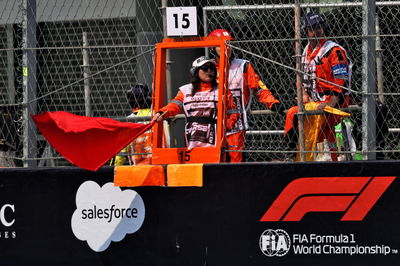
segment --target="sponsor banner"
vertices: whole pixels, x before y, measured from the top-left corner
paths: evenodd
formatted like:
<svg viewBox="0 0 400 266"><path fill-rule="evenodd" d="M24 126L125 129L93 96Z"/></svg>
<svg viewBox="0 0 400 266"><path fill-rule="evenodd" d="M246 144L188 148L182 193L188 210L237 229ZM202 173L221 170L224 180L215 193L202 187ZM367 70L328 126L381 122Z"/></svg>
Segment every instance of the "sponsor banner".
<svg viewBox="0 0 400 266"><path fill-rule="evenodd" d="M248 217L254 217L258 212L259 224L251 223L248 229L243 229L236 239L230 239L229 243L241 241L248 243L251 238L256 239L259 251L241 249L247 256L246 260L240 252L231 255L236 262L240 261L244 265L259 264L284 265L356 265L365 264L372 265L379 264L388 265L395 264L399 258L398 251L400 241L396 235L400 233L396 224L400 220L399 209L393 203L399 200L398 192L399 188L399 168L388 168L396 164L347 162L340 164L330 163L286 164L284 168L279 165L262 166L258 165L251 169L245 169L238 166L235 170L235 175L230 175L230 183L241 183L240 189L232 188L230 193L243 200L244 203L237 201L235 205L242 213L236 217L236 224L249 224ZM248 176L248 183L239 180L240 176ZM208 171L204 172L207 177L212 178ZM229 204L226 200L220 204ZM227 210L228 214L233 210ZM251 173L246 175L247 170ZM232 244L231 249L235 248Z"/></svg>
<svg viewBox="0 0 400 266"><path fill-rule="evenodd" d="M113 186L113 168L105 167L94 173L74 168L52 169L0 169L0 264L7 265L212 265L397 265L399 260L400 236L399 187L400 165L396 162L376 162L311 163L209 164L203 166L203 187L141 187L121 188Z"/></svg>
<svg viewBox="0 0 400 266"><path fill-rule="evenodd" d="M15 204L6 203L2 205L0 205L0 225L2 229L0 231L0 239L6 240L11 239L15 239L16 237L16 231L15 231L13 226L15 222Z"/></svg>
<svg viewBox="0 0 400 266"><path fill-rule="evenodd" d="M95 181L85 181L79 188L76 195L76 203L77 207L72 216L71 225L73 233L79 240L86 241L91 249L98 252L104 251L109 246L111 241L117 242L122 240L126 234L131 234L139 230L143 223L145 215L145 210L143 201L139 194L132 190L126 190L122 191L112 183L106 183L102 188Z"/></svg>

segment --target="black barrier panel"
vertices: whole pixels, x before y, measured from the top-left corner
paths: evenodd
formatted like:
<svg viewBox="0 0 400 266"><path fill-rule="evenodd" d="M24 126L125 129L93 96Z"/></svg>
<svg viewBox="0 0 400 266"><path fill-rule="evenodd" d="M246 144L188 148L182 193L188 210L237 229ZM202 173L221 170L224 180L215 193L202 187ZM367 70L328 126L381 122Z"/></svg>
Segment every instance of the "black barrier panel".
<svg viewBox="0 0 400 266"><path fill-rule="evenodd" d="M55 169L0 169L0 207L4 208L4 218L7 223L15 222L10 226L6 226L0 221L0 265L85 265L85 262L102 265L101 257L87 249L87 245L74 237L71 230L71 217L75 207L75 194L80 184L86 180L97 180L100 184L112 181L113 168L102 169L97 172L93 172L72 168L59 168ZM3 207L6 205L14 207Z"/></svg>
<svg viewBox="0 0 400 266"><path fill-rule="evenodd" d="M77 207L77 192L89 179L101 186L113 181L113 169L106 167L95 173L74 168L33 170L29 169L0 169L0 265L341 265L397 265L399 260L399 226L400 218L398 203L400 199L398 177L391 183L375 203L368 203L371 193L383 187L372 187L388 176L397 176L400 172L399 162L380 162L280 164L217 164L204 166L204 187L169 188L165 187L149 187L123 188L123 191L135 191L142 197L145 208L145 215L143 223L137 232L125 235L119 242L112 242L101 252L94 251L87 242L77 239L71 227L71 219ZM272 204L286 187L292 188L292 201L277 206L285 211L279 217L283 220L287 216L297 217L298 221L280 221L276 222L260 221ZM371 208L361 221L340 221L360 201ZM307 211L322 206L344 210L333 212ZM306 213L302 218L295 216L302 211ZM304 178L311 178L311 183L304 183ZM370 252L387 254L363 254ZM90 199L93 195L83 195ZM323 205L317 203L322 199ZM83 212L78 215L84 218Z"/></svg>
<svg viewBox="0 0 400 266"><path fill-rule="evenodd" d="M400 242L398 225L400 220L399 207L395 202L399 202L399 182L398 177L386 190L362 221L340 221L347 211L335 212L309 212L299 221L260 222L260 220L271 205L285 188L293 181L308 177L315 177L315 180L322 180L318 177L339 177L348 180L347 177L369 177L398 176L400 172L399 163L377 163L355 162L351 163L339 163L280 164L268 165L264 164L211 166L206 167L204 173L207 188L215 191L210 193L214 205L209 216L215 218L209 222L210 228L214 228L213 237L216 241L212 244L214 248L209 247L209 261L219 265L225 264L234 265L396 265L399 260L398 251ZM291 242L287 254L283 255L278 253L270 252L267 257L260 248L260 237L267 230L276 231L281 228L288 234ZM336 200L330 198L327 204L334 205L336 201L342 197L354 196L355 200L363 192L355 193L344 192L347 181L342 183L343 191L329 194L314 192L310 195L305 195L289 205L292 209L301 199L306 199L306 196L336 196ZM385 255L375 254L369 255L356 253L365 253L367 249L372 247L377 252L382 250L389 253ZM279 239L275 239L276 245Z"/></svg>

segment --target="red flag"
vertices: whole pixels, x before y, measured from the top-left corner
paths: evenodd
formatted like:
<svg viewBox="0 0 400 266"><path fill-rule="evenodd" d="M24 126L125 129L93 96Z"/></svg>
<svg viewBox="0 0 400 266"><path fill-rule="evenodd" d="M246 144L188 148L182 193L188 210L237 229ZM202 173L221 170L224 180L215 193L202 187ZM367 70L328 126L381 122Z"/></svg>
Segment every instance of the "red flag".
<svg viewBox="0 0 400 266"><path fill-rule="evenodd" d="M142 124L126 122L121 122L107 118L98 118L76 115L66 112L58 111L56 112L47 112L32 116L33 120L40 131L50 144L65 158L72 163L80 167L88 170L95 171L99 168L128 144L153 126L155 121L149 124Z"/></svg>

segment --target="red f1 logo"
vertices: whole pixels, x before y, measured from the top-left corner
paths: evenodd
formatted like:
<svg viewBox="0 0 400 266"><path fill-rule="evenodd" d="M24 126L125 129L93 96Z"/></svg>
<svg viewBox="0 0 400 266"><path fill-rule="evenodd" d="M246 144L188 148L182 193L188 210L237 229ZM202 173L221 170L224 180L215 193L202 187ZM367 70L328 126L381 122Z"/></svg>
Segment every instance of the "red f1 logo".
<svg viewBox="0 0 400 266"><path fill-rule="evenodd" d="M297 179L288 184L272 204L261 219L262 222L283 221L300 221L307 212L346 212L340 221L362 221L366 215L389 186L395 180L395 176L389 177L323 177L303 178Z"/></svg>

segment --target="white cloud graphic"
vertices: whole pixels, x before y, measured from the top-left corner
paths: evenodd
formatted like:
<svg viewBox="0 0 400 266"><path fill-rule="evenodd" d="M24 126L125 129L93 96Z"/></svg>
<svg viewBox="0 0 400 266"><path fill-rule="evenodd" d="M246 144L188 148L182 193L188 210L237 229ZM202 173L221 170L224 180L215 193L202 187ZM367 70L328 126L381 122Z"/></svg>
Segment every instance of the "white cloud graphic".
<svg viewBox="0 0 400 266"><path fill-rule="evenodd" d="M105 251L112 241L117 242L122 240L126 234L131 234L139 230L143 223L145 215L145 210L144 203L140 195L136 192L132 190L126 190L122 191L119 187L114 187L114 183L108 183L101 187L95 181L85 181L79 188L76 195L76 204L77 208L74 213L71 220L71 225L73 233L79 240L86 241L91 249L97 252Z"/></svg>

